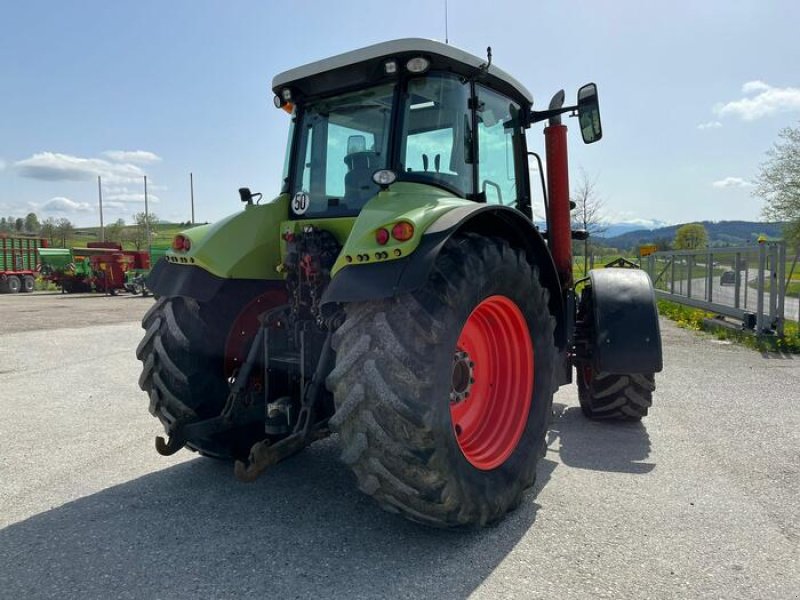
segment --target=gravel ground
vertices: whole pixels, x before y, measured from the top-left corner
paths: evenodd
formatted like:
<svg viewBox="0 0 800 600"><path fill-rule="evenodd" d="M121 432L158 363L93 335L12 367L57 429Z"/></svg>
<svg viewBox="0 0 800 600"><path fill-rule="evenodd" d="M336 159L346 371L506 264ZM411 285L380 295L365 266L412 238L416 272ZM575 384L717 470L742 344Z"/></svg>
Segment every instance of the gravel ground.
<svg viewBox="0 0 800 600"><path fill-rule="evenodd" d="M353 476L337 460L336 439L326 440L271 470L254 484L237 483L228 464L181 452L167 459L156 454L152 438L161 431L136 383L140 367L132 353L142 333L138 321L152 299L33 295L0 299L0 598L463 598L661 598L800 599L800 360L763 355L663 324L666 371L657 377L656 405L643 424L599 424L582 418L573 386L558 392L546 459L540 463L538 483L519 508L498 526L484 531L447 532L425 529L383 512L356 490Z"/></svg>

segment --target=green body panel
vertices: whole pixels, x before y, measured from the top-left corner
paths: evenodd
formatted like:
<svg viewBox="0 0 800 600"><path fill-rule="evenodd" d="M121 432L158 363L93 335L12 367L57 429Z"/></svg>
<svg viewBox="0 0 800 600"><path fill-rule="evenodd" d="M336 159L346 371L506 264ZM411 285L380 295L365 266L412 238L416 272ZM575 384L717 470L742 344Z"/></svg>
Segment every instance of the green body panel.
<svg viewBox="0 0 800 600"><path fill-rule="evenodd" d="M423 184L399 182L370 199L356 217L321 218L290 220L288 210L289 197L285 194L265 205L247 205L245 210L213 224L196 227L182 232L192 243L189 252L166 251L166 259L172 263L197 266L220 278L241 279L283 279L282 266L286 253L286 243L283 238L286 233L300 234L305 226L312 225L331 232L343 248L331 271L333 277L342 267L395 260L409 255L417 248L424 233L438 218L457 207L474 204L436 187ZM375 237L376 230L383 227L389 230L399 221L407 221L415 227L412 239L402 242L391 238L385 246L378 244ZM384 252L389 255L385 258L375 255Z"/></svg>
<svg viewBox="0 0 800 600"><path fill-rule="evenodd" d="M244 210L213 224L196 227L180 232L191 241L191 249L186 252L167 251L166 258L172 263L199 266L217 277L235 279L280 279L281 275L275 269L281 263L280 246L280 224L288 218L288 195L283 194L267 204L257 205L246 205Z"/></svg>
<svg viewBox="0 0 800 600"><path fill-rule="evenodd" d="M438 218L456 207L475 204L451 194L437 187L423 184L398 182L389 189L381 192L368 202L357 217L341 253L332 270L332 276L345 266L397 260L410 254L417 248L424 233ZM392 226L399 221L409 221L414 227L414 235L409 241L400 242L391 237L387 244L381 245L377 243L375 235L376 230L383 227L391 231ZM388 258L376 258L377 252L387 252ZM358 261L358 255L366 255L370 258L365 261Z"/></svg>

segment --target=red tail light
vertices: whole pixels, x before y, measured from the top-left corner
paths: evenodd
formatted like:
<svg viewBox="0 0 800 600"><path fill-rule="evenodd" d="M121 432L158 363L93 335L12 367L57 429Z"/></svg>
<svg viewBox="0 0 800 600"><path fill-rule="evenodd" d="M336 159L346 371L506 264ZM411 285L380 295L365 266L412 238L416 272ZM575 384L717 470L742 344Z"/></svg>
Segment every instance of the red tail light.
<svg viewBox="0 0 800 600"><path fill-rule="evenodd" d="M182 235L178 235L173 239L172 246L173 250L181 252L190 250L191 246L191 242L188 237Z"/></svg>
<svg viewBox="0 0 800 600"><path fill-rule="evenodd" d="M390 237L389 231L385 228L381 228L376 231L375 235L376 241L379 245L385 245L389 241Z"/></svg>

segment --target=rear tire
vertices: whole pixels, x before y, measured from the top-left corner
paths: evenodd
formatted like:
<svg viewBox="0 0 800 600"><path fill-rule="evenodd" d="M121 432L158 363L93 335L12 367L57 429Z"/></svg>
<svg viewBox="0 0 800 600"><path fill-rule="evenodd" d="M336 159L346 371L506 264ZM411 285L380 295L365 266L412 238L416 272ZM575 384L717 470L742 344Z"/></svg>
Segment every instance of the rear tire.
<svg viewBox="0 0 800 600"><path fill-rule="evenodd" d="M223 311L201 306L196 300L181 297L159 299L145 314L142 325L146 332L136 351L137 358L143 362L143 369L139 381L140 388L148 393L150 400L149 411L158 418L167 430L178 419L194 420L210 418L220 414L227 398L229 387L223 373L223 350L227 327ZM209 438L189 440L186 446L205 455L217 458L246 458L252 445L264 437L263 426L258 425L227 430Z"/></svg>
<svg viewBox="0 0 800 600"><path fill-rule="evenodd" d="M553 335L555 322L548 310L548 294L522 252L512 249L505 240L466 235L449 241L438 258L428 282L421 290L391 299L347 305L345 322L334 335L333 344L337 354L336 366L326 381L334 395L336 411L329 424L340 434L343 461L354 470L360 490L376 499L381 507L417 522L440 527L481 526L495 522L518 505L526 488L533 485L552 403L556 354ZM468 378L456 377L458 359L466 326L478 309L494 298L503 298L513 304L529 334L528 350L521 346L520 355L536 357L527 368L531 385L523 393L526 415L521 417L519 436L503 446L510 454L498 451L481 454L466 444L452 408L465 400L453 400L456 379L469 380L475 397L466 401L479 400L480 379L488 375L489 388L503 389L503 381L526 376L526 367L518 361L504 374L479 370L481 363L471 364ZM485 439L489 445L517 422L488 409L494 426ZM513 331L503 328L508 322L488 320L497 339ZM494 395L494 400L512 407L507 399ZM480 427L473 430L480 439Z"/></svg>
<svg viewBox="0 0 800 600"><path fill-rule="evenodd" d="M584 414L589 418L597 420L609 419L638 421L648 414L648 410L652 403L652 394L655 389L654 374L619 374L599 373L587 365L578 367L578 388L580 405Z"/></svg>
<svg viewBox="0 0 800 600"><path fill-rule="evenodd" d="M25 275L22 280L22 286L20 291L26 293L32 293L35 288L35 278L29 275Z"/></svg>

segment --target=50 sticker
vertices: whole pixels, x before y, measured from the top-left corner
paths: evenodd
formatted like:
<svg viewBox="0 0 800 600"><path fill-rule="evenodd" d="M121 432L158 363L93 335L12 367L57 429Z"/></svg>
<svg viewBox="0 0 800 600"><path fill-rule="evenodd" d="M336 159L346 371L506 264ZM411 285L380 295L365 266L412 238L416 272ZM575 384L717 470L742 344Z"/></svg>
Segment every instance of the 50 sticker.
<svg viewBox="0 0 800 600"><path fill-rule="evenodd" d="M295 194L292 200L291 205L292 211L297 215L302 215L308 210L310 203L309 195L305 192L301 191Z"/></svg>

